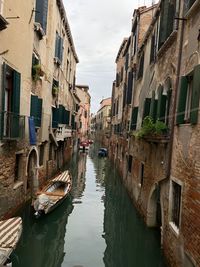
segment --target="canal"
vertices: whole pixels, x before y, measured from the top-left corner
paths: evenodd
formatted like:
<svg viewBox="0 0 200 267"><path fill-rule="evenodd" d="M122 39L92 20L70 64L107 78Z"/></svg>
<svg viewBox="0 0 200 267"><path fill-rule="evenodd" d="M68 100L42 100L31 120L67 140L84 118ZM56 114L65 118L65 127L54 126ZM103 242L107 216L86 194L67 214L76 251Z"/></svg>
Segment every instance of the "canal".
<svg viewBox="0 0 200 267"><path fill-rule="evenodd" d="M97 150L92 147L88 154L81 153L74 155L69 167L73 176L73 188L70 197L51 213L45 217L36 220L33 216L33 211L28 203L20 214L23 219L23 233L17 248L12 255L13 267L104 267L163 267L165 266L159 242L160 237L157 230L147 228L133 206L121 182L120 178L112 164L106 159L97 157Z"/></svg>

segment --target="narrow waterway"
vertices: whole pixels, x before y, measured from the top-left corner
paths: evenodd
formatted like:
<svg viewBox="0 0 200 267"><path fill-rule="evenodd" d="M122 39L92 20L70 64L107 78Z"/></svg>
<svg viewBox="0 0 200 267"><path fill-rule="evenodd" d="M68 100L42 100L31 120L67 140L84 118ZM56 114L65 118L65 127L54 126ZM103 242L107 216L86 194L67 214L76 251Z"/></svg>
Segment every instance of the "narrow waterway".
<svg viewBox="0 0 200 267"><path fill-rule="evenodd" d="M108 159L100 158L97 157L97 149L91 148L88 155L83 153L75 154L69 167L73 176L73 188L70 197L51 213L45 217L36 220L33 216L33 211L28 204L21 213L24 225L22 237L15 251L12 255L13 267L104 267L156 267L165 266L160 248L158 231L146 227L134 208L126 192L116 171Z"/></svg>

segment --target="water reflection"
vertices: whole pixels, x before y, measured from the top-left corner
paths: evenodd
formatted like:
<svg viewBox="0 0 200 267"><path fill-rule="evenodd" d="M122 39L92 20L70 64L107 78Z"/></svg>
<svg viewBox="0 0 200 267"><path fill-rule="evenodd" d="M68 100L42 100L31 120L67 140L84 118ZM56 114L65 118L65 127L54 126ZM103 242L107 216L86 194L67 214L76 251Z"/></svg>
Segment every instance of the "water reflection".
<svg viewBox="0 0 200 267"><path fill-rule="evenodd" d="M66 232L66 226L69 214L73 211L72 199L68 199L52 213L38 220L33 217L33 211L29 204L25 208L25 209L21 215L23 219L23 231L21 239L19 245L15 251L12 256L13 262L13 267L17 266L24 267L22 266L37 267L56 267L61 266L64 256L64 239Z"/></svg>
<svg viewBox="0 0 200 267"><path fill-rule="evenodd" d="M121 182L120 178L113 167L106 158L98 158L97 153L98 149L95 147L89 151L89 154L82 153L78 153L74 155L69 167L71 171L73 179L73 186L71 194L71 198L66 199L61 206L60 206L47 216L37 220L33 217L30 205L27 205L25 209L22 213L24 228L21 240L15 252L12 256L14 262L13 267L73 267L77 266L92 267L151 267L164 266L160 248L159 247L159 238L156 231L146 228L141 219L134 209Z"/></svg>
<svg viewBox="0 0 200 267"><path fill-rule="evenodd" d="M141 219L133 208L131 203L117 174L108 164L105 172L105 201L104 224L104 236L107 246L104 255L104 262L106 267L120 267L124 266L129 267L147 267L151 266L156 267L161 266L165 266L164 264L159 246L159 237L157 231L146 228Z"/></svg>

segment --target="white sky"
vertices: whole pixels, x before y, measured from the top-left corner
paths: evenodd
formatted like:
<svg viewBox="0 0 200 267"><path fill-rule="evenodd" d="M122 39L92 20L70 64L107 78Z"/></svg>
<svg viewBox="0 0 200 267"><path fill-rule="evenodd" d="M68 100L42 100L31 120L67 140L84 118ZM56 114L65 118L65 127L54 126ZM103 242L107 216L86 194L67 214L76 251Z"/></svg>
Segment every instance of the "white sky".
<svg viewBox="0 0 200 267"><path fill-rule="evenodd" d="M89 85L91 97L91 112L96 112L100 106L99 104L102 98L111 97L112 85L115 78L115 68L116 70L115 60L120 46L124 37L128 37L131 32L131 22L134 9L142 5L146 4L147 6L151 5L152 0L141 1L135 0L67 0L63 0L70 26L76 50L80 63L77 64L76 83Z"/></svg>

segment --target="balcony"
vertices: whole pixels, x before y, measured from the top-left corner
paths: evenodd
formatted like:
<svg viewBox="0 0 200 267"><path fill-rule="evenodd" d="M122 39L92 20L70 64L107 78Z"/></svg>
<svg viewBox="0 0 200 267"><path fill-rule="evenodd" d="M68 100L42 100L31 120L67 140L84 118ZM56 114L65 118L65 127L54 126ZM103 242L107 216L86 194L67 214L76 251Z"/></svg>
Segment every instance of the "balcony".
<svg viewBox="0 0 200 267"><path fill-rule="evenodd" d="M67 125L62 125L60 124L59 123L58 128L55 135L56 141L64 141L65 138L73 136L72 135L72 129L66 126Z"/></svg>
<svg viewBox="0 0 200 267"><path fill-rule="evenodd" d="M24 138L25 130L25 116L23 116L10 112L1 112L0 115L0 139L5 140L15 140L22 139Z"/></svg>

